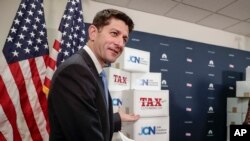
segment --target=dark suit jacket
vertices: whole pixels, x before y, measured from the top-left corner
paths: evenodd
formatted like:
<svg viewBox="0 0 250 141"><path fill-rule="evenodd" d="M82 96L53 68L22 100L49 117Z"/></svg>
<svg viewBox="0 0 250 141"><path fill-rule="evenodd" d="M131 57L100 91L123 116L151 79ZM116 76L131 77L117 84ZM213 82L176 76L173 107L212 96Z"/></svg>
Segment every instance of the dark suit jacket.
<svg viewBox="0 0 250 141"><path fill-rule="evenodd" d="M50 141L111 141L113 131L117 131L121 129L121 122L120 117L118 113L114 114L113 115L112 102L110 95L109 94L109 98L108 109L107 109L105 100L104 95L104 90L101 78L92 60L85 50L82 49L59 66L53 76L52 82L48 98L49 115L50 127L51 128L50 135Z"/></svg>

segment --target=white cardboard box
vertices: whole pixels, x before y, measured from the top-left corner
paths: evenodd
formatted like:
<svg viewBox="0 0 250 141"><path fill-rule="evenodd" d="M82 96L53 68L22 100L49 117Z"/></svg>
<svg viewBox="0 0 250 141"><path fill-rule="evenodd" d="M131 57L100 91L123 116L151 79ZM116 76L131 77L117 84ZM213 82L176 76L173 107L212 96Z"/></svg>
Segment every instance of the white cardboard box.
<svg viewBox="0 0 250 141"><path fill-rule="evenodd" d="M241 98L233 97L229 97L231 98L227 98L227 112L236 113L238 112L239 113L243 112L242 111L242 102Z"/></svg>
<svg viewBox="0 0 250 141"><path fill-rule="evenodd" d="M130 88L131 77L130 76L130 72L125 71L120 69L109 67L107 68L105 68L105 69L107 76L108 82L108 86L110 91L116 91L129 90Z"/></svg>
<svg viewBox="0 0 250 141"><path fill-rule="evenodd" d="M242 113L227 113L227 126L234 125L241 125L243 123L242 118Z"/></svg>
<svg viewBox="0 0 250 141"><path fill-rule="evenodd" d="M150 72L148 73L131 73L131 89L140 90L161 90L161 73L156 73Z"/></svg>
<svg viewBox="0 0 250 141"><path fill-rule="evenodd" d="M130 123L124 126L122 132L127 136L130 138L134 139L136 141L169 141L169 117L154 117L150 118L140 118L138 121Z"/></svg>
<svg viewBox="0 0 250 141"><path fill-rule="evenodd" d="M118 109L121 108L125 113L129 114L129 109L128 104L124 104L127 103L129 103L129 95L123 94L122 91L110 91L110 94L112 99L113 109L113 113L119 112L118 111Z"/></svg>
<svg viewBox="0 0 250 141"><path fill-rule="evenodd" d="M126 90L121 92L125 95L129 96L128 101L130 102L124 102L123 105L127 107L129 107L129 113L139 114L141 118L142 117L148 117L165 116L169 116L169 91L167 90L156 90L152 91L146 90Z"/></svg>
<svg viewBox="0 0 250 141"><path fill-rule="evenodd" d="M134 72L149 72L150 64L150 52L140 50L127 47L125 47L123 52L119 58L112 64L110 65L116 68L119 68L127 71Z"/></svg>
<svg viewBox="0 0 250 141"><path fill-rule="evenodd" d="M236 97L250 97L250 81L236 81Z"/></svg>
<svg viewBox="0 0 250 141"><path fill-rule="evenodd" d="M249 98L241 98L242 114L243 113L247 113L248 109L248 106Z"/></svg>

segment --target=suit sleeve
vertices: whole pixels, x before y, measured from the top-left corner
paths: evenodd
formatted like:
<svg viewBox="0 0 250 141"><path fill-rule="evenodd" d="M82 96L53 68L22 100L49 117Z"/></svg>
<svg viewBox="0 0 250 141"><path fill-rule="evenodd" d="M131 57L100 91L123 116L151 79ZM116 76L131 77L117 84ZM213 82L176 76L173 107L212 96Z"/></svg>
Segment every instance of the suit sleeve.
<svg viewBox="0 0 250 141"><path fill-rule="evenodd" d="M49 98L49 116L51 124L53 124L52 128L56 128L51 131L57 132L52 134L51 140L60 138L60 134L65 140L65 138L70 141L83 141L87 140L100 141L104 141L104 138L101 129L100 115L95 103L95 96L97 92L96 87L93 76L89 73L87 69L79 65L71 65L60 72L55 77L54 83L50 91Z"/></svg>
<svg viewBox="0 0 250 141"><path fill-rule="evenodd" d="M119 113L114 113L113 116L114 132L117 132L121 130L121 119Z"/></svg>

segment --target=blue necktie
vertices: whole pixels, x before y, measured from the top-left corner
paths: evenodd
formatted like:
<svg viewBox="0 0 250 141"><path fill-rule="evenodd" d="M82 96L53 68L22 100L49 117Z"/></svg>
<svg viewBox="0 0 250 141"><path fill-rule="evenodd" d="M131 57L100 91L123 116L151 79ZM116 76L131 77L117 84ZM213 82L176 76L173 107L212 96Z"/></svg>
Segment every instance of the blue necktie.
<svg viewBox="0 0 250 141"><path fill-rule="evenodd" d="M108 84L105 71L103 70L100 74L102 78L102 80L104 87L105 95L104 96L106 100L107 106L107 108L109 104L108 103Z"/></svg>

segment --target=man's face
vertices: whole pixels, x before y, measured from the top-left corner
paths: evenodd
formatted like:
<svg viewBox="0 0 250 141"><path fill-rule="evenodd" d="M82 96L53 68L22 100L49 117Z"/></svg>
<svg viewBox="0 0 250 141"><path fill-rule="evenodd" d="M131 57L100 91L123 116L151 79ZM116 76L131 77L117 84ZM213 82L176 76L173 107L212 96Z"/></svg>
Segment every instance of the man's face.
<svg viewBox="0 0 250 141"><path fill-rule="evenodd" d="M128 36L129 32L128 27L123 21L116 19L112 18L111 20L110 18L110 24L105 26L102 28L98 30L93 31L94 35L92 39L93 41L93 51L97 57L102 66L103 65L106 63L112 63L116 61L116 60L121 54L127 41L128 41Z"/></svg>

